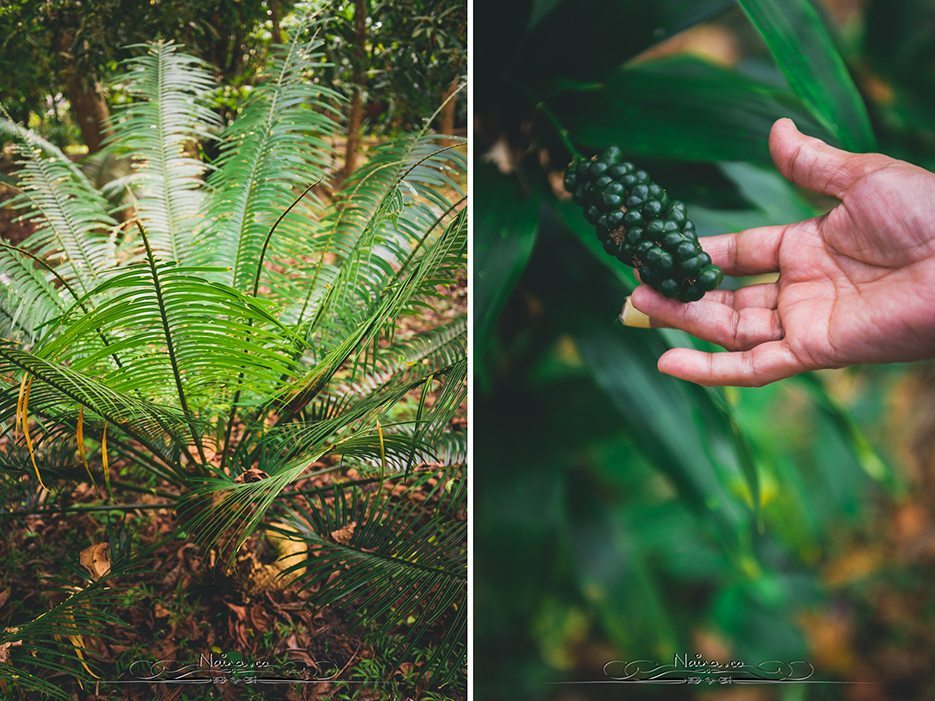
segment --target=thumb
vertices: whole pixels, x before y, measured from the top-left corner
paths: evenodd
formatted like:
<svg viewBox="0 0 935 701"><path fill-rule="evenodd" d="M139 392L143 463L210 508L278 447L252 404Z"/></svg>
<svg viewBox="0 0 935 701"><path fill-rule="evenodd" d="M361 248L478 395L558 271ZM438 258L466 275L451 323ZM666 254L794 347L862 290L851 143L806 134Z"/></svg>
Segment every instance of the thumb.
<svg viewBox="0 0 935 701"><path fill-rule="evenodd" d="M769 147L772 158L779 171L789 180L807 189L839 198L857 179L872 169L867 156L855 154L832 147L819 139L802 134L791 119L781 118L773 124L769 138Z"/></svg>

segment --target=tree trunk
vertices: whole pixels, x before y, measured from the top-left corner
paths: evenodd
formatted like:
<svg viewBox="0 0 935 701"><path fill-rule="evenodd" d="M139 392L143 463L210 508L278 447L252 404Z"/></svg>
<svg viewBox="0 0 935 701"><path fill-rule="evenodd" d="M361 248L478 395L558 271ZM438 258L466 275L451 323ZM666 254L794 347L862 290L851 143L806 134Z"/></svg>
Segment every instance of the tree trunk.
<svg viewBox="0 0 935 701"><path fill-rule="evenodd" d="M453 97L460 84L459 79L455 77L443 94L443 101L447 100L442 108L439 118L439 123L440 133L450 135L454 135L456 115L457 98Z"/></svg>
<svg viewBox="0 0 935 701"><path fill-rule="evenodd" d="M65 88L65 92L71 106L71 110L90 154L100 150L107 132L106 121L109 116L109 109L101 94L99 83L92 76L82 76L81 71L75 60L73 51L74 33L64 31L58 38L58 53L63 61L59 68L59 74Z"/></svg>
<svg viewBox="0 0 935 701"><path fill-rule="evenodd" d="M342 181L348 177L354 170L356 166L357 153L359 149L364 110L363 98L366 76L366 30L367 0L354 0L355 36L355 57L353 73L354 92L351 101L348 118L347 135L345 150L345 164L341 177Z"/></svg>
<svg viewBox="0 0 935 701"><path fill-rule="evenodd" d="M86 85L75 72L71 72L65 83L67 96L84 141L90 153L94 153L100 149L107 134L106 121L109 117L109 109L101 95L97 84Z"/></svg>
<svg viewBox="0 0 935 701"><path fill-rule="evenodd" d="M283 35L281 27L281 10L279 0L269 0L269 8L272 27L272 40L274 44L283 44Z"/></svg>

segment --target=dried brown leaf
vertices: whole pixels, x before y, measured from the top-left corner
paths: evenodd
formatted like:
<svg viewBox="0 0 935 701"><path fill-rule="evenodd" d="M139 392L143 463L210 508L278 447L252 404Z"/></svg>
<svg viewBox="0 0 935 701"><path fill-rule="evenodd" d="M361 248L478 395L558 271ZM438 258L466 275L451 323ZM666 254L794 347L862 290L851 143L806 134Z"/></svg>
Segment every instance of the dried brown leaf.
<svg viewBox="0 0 935 701"><path fill-rule="evenodd" d="M79 558L80 564L87 569L93 580L97 581L109 574L111 569L111 563L108 542L102 542L90 546L81 551Z"/></svg>
<svg viewBox="0 0 935 701"><path fill-rule="evenodd" d="M349 544L354 534L357 523L355 520L345 527L331 532L330 536L333 541L339 544L344 545Z"/></svg>

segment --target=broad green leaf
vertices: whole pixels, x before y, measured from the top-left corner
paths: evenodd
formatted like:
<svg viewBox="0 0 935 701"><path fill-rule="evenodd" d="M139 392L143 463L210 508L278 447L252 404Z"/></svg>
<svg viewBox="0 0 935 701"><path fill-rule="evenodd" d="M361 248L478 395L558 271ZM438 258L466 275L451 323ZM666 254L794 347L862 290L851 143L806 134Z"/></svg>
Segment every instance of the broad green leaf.
<svg viewBox="0 0 935 701"><path fill-rule="evenodd" d="M739 192L751 205L751 209L714 209L691 203L688 212L696 225L700 236L710 235L743 230L760 226L788 223L812 217L820 213L818 209L806 200L794 186L773 170L741 162L721 163L721 170L736 186Z"/></svg>
<svg viewBox="0 0 935 701"><path fill-rule="evenodd" d="M892 467L872 445L854 419L835 397L830 394L819 377L814 374L805 374L796 379L805 388L816 405L825 415L841 437L858 463L871 478L894 490L902 489L901 479Z"/></svg>
<svg viewBox="0 0 935 701"><path fill-rule="evenodd" d="M676 56L636 64L616 71L598 88L570 93L555 101L555 109L574 137L582 146L595 150L614 142L629 155L703 161L737 160L769 164L768 135L774 120L784 116L793 118L802 131L835 143L834 135L812 118L795 96L790 93L697 58Z"/></svg>
<svg viewBox="0 0 935 701"><path fill-rule="evenodd" d="M799 607L817 604L819 596L815 581L805 575L787 574L781 571L764 573L756 578L737 581L723 587L714 598L711 614L718 627L727 635L737 652L737 658L760 661L769 659L792 660L803 659L807 653L807 642L802 632L793 622Z"/></svg>
<svg viewBox="0 0 935 701"><path fill-rule="evenodd" d="M773 169L763 169L750 164L737 162L720 164L720 168L724 173L736 186L739 191L750 204L759 209L770 219L770 223L784 223L812 217L819 213L818 209L804 198L798 189Z"/></svg>
<svg viewBox="0 0 935 701"><path fill-rule="evenodd" d="M843 60L821 18L809 0L739 0L739 4L763 39L786 78L790 87L802 100L812 113L832 132L843 147L855 151L867 151L875 148L875 140L865 106Z"/></svg>
<svg viewBox="0 0 935 701"><path fill-rule="evenodd" d="M521 192L516 181L500 174L490 165L477 165L474 175L474 187L477 198L474 233L474 318L476 334L475 348L485 349L504 304L527 264L536 239L538 211L538 198Z"/></svg>
<svg viewBox="0 0 935 701"><path fill-rule="evenodd" d="M655 360L667 349L676 346L710 347L679 331L664 329L648 331L615 328L613 315L634 283L631 269L604 253L576 205L565 202L558 205L561 217L588 251L616 275L618 285L600 284L583 272L570 272L571 281L562 286L574 289L563 296L579 311L570 314L565 306L555 315L575 338L580 352L596 381L618 408L636 432L637 442L651 460L680 486L689 502L694 500L696 509L731 508L741 501L755 510L759 503L759 485L756 465L746 438L733 417L733 410L722 391L675 381L658 373ZM732 491L730 495L719 493L723 486ZM614 354L626 362L612 362ZM720 482L720 487L707 484L711 480Z"/></svg>
<svg viewBox="0 0 935 701"><path fill-rule="evenodd" d="M657 0L653 2L608 2L604 0L565 0L541 18L523 40L516 74L530 82L540 97L545 97L565 82L561 79L598 80L607 73L651 46L694 24L709 18L733 4L722 0Z"/></svg>
<svg viewBox="0 0 935 701"><path fill-rule="evenodd" d="M696 512L719 532L728 551L737 551L743 547L739 540L749 513L741 503L750 497L744 497L743 478L735 451L734 437L726 426L712 425L700 392L685 384L659 375L656 369L656 359L665 346L640 336L640 331L616 328L594 316L582 315L583 321L575 331L576 345L598 384L613 402L645 455L678 486L682 495Z"/></svg>
<svg viewBox="0 0 935 701"><path fill-rule="evenodd" d="M576 474L569 477L566 492L567 527L572 552L576 565L574 569L582 594L597 615L599 622L619 649L641 649L645 653L664 657L679 645L680 638L665 598L663 585L647 566L646 555L638 541L639 529L632 529L622 516L623 509L604 498L600 485L589 479L587 475Z"/></svg>

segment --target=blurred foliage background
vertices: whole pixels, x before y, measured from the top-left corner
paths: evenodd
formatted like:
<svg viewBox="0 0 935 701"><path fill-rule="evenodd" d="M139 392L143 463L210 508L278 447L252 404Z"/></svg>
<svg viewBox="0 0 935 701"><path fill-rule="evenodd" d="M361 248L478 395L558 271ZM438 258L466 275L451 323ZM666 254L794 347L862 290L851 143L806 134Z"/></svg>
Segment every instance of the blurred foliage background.
<svg viewBox="0 0 935 701"><path fill-rule="evenodd" d="M654 363L667 346L704 344L676 331L626 329L614 321L634 281L631 271L604 254L591 229L560 186L561 171L570 158L556 130L562 126L585 154L614 142L687 206L702 235L799 220L827 210L833 204L788 184L770 164L766 137L774 119L791 115L802 130L853 151L876 150L935 169L935 6L927 0L659 0L535 0L507 3L479 0L475 5L474 335L475 365L475 688L479 699L706 698L748 701L929 699L935 697L935 654L929 640L935 620L935 515L931 496L935 474L935 365L869 366L798 377L761 389L704 389L659 375ZM604 680L607 661L648 659L667 664L679 653L726 661L806 660L815 666L815 679L854 683L769 686L624 686L572 682Z"/></svg>
<svg viewBox="0 0 935 701"><path fill-rule="evenodd" d="M467 71L467 7L461 0L163 0L159 2L127 2L123 0L5 0L0 6L0 98L13 119L29 126L60 147L72 147L72 153L95 152L102 147L111 105L127 100L119 85L111 85L120 61L134 55L134 44L161 38L185 45L186 50L212 64L223 87L215 99L230 117L240 110L251 85L255 84L273 46L283 42L283 31L295 28L298 16L321 9L332 20L320 31L328 46L316 78L350 97L347 107L348 145L344 160L354 165L362 133L385 134L413 130L457 89ZM444 133L464 132L467 98L462 94L439 114L437 128Z"/></svg>

